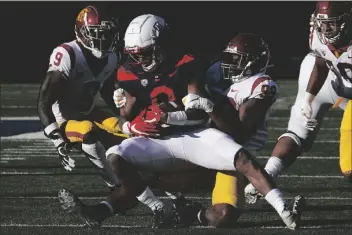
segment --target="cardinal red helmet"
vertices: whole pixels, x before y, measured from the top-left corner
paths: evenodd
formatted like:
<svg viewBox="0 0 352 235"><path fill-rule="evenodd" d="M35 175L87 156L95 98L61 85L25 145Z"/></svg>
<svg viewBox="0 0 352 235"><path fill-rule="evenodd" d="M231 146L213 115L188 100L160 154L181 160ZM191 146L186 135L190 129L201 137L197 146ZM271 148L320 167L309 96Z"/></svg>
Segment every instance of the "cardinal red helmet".
<svg viewBox="0 0 352 235"><path fill-rule="evenodd" d="M119 34L118 26L118 22L116 18L110 17L106 15L105 16L103 12L99 12L97 8L93 6L87 6L79 13L76 19L75 31L77 40L86 48L92 52L95 57L99 58L103 58L109 53L115 52L118 43L120 39Z"/></svg>
<svg viewBox="0 0 352 235"><path fill-rule="evenodd" d="M323 44L332 43L337 43L339 40L347 35L348 28L351 23L352 18L351 9L351 2L324 1L319 1L321 2L317 2L316 8L311 20L314 26L317 30L318 35L319 39Z"/></svg>
<svg viewBox="0 0 352 235"><path fill-rule="evenodd" d="M270 59L270 51L267 45L262 38L254 34L250 33L242 33L233 38L228 44L222 55L222 59L221 66L223 71L223 75L224 79L230 79L234 82L239 82L248 78L251 76L260 72L265 72L266 68L268 68L268 64Z"/></svg>

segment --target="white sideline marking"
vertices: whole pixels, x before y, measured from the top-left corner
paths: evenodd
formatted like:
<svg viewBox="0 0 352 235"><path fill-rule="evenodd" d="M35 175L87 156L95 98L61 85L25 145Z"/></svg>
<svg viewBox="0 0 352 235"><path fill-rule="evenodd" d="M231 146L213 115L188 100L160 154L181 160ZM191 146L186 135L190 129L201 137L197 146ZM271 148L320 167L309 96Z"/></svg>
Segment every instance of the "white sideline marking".
<svg viewBox="0 0 352 235"><path fill-rule="evenodd" d="M288 129L285 127L269 127L266 129L270 130L274 130L285 131ZM321 131L338 131L341 129L339 128L320 128Z"/></svg>
<svg viewBox="0 0 352 235"><path fill-rule="evenodd" d="M67 173L65 172L47 172L43 171L39 172L7 172L2 171L1 173L0 171L0 175L54 175L57 173ZM280 175L279 178L324 178L328 179L339 178L345 178L342 176L332 176L326 175L328 176L316 175ZM91 173L90 171L89 173Z"/></svg>
<svg viewBox="0 0 352 235"><path fill-rule="evenodd" d="M1 161L18 160L23 161L21 160L26 160L26 158L24 157L1 157L0 159Z"/></svg>
<svg viewBox="0 0 352 235"><path fill-rule="evenodd" d="M3 149L0 160L11 160L9 161L17 160L21 161L25 160L29 160L31 158L57 158L56 152L50 152L53 154L44 153L47 155L41 155L43 154L37 155L39 154L34 155L30 155L26 154L25 157L14 157L14 152L11 151L10 153L3 153L7 151L6 150L4 151ZM327 157L321 156L301 156L297 158L303 160L335 160L339 159L339 156L325 156ZM79 155L75 155L71 156L75 159L78 158L86 158L84 155L80 154ZM268 159L272 156L256 156L257 159ZM18 152L22 154L26 152ZM38 153L38 151L35 152Z"/></svg>
<svg viewBox="0 0 352 235"><path fill-rule="evenodd" d="M34 106L19 105L2 105L1 108L15 109L20 108L18 109L25 108L29 108L27 109L34 108L32 109L36 108L35 109L38 107Z"/></svg>
<svg viewBox="0 0 352 235"><path fill-rule="evenodd" d="M318 140L314 141L314 143L340 143L340 141L338 140ZM275 143L278 141L276 140L269 140L271 141L267 141L267 143Z"/></svg>
<svg viewBox="0 0 352 235"><path fill-rule="evenodd" d="M342 117L326 117L323 119L326 123L326 121L341 121L342 119ZM269 121L272 120L285 120L289 119L289 116L285 117L280 117L271 116L269 117Z"/></svg>
<svg viewBox="0 0 352 235"><path fill-rule="evenodd" d="M84 227L84 225L82 224L19 224L9 223L11 224L2 223L1 225L0 223L0 227L69 227L73 228L77 227ZM105 228L149 228L148 224L144 226L138 225L103 225L100 227ZM336 227L336 225L321 225L316 226L300 226L300 228L305 229L316 229L323 228ZM261 226L259 227L255 227L253 228L272 229L287 229L287 227L283 226ZM192 226L189 228L198 229L215 229L214 227L208 226ZM345 228L352 228L352 224L347 224L343 225L339 225L338 227Z"/></svg>
<svg viewBox="0 0 352 235"><path fill-rule="evenodd" d="M22 121L36 120L40 120L38 116L18 116L12 117L13 116L9 117L1 117L1 120L8 121L17 121L15 120ZM3 105L2 108L4 108Z"/></svg>
<svg viewBox="0 0 352 235"><path fill-rule="evenodd" d="M5 197L7 196L3 197L0 197L0 198L5 199L57 199L57 197L51 196L18 196L20 197L13 196ZM352 200L352 198L348 198L344 197L345 198L339 197L305 197L306 200ZM186 196L187 199L194 200L209 200L212 198L210 197L209 197L189 196ZM79 197L80 199L85 200L92 200L105 199L106 197L101 196L99 197ZM158 198L165 200L171 200L171 198L167 196L159 196ZM293 198L294 197L285 197L286 200L289 200Z"/></svg>

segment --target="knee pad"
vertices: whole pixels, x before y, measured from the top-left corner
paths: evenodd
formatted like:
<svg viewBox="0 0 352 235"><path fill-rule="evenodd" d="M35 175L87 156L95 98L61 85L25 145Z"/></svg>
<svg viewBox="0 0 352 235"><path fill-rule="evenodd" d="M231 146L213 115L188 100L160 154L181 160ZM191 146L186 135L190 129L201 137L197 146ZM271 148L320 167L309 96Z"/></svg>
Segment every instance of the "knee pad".
<svg viewBox="0 0 352 235"><path fill-rule="evenodd" d="M81 121L70 120L68 121L67 121L65 127L64 125L65 134L67 138L70 142L84 142L85 139L87 134L91 132L94 128L94 124L92 122L88 121Z"/></svg>
<svg viewBox="0 0 352 235"><path fill-rule="evenodd" d="M116 161L117 156L120 156L119 145L115 145L111 147L106 151L106 158L109 163L112 163L115 159Z"/></svg>
<svg viewBox="0 0 352 235"><path fill-rule="evenodd" d="M277 139L279 140L283 137L288 137L292 139L299 147L300 148L302 148L302 145L301 138L296 135L296 134L292 132L288 132L283 134Z"/></svg>

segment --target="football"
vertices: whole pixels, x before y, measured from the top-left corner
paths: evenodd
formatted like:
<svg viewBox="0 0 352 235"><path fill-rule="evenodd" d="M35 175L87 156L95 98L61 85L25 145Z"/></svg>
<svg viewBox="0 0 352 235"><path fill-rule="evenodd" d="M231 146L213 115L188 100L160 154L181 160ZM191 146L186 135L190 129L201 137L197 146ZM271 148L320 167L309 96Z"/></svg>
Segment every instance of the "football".
<svg viewBox="0 0 352 235"><path fill-rule="evenodd" d="M138 117L136 117L146 122L152 123L154 122L158 122L160 119L160 114L163 112L170 112L177 111L177 105L174 103L172 102L164 103L165 102L158 104L153 104L141 111ZM167 127L170 125L163 124L162 127Z"/></svg>

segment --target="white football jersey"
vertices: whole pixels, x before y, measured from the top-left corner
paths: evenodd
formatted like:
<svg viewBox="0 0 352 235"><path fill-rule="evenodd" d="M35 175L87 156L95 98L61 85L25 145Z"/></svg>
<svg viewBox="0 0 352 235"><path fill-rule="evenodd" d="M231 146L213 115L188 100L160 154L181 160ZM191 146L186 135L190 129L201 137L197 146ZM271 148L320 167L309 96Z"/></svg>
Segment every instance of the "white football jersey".
<svg viewBox="0 0 352 235"><path fill-rule="evenodd" d="M334 62L337 59L338 55L335 55L332 50L333 49L329 48L328 44L323 44L320 40L317 33L317 31L313 25L310 29L310 33L309 40L310 49L318 56L328 61Z"/></svg>
<svg viewBox="0 0 352 235"><path fill-rule="evenodd" d="M247 79L237 83L233 83L229 88L223 89L218 86L222 78L222 74L221 63L217 62L208 69L206 77L208 89L212 90L228 97L231 103L237 111L243 103L249 99L262 99L267 95L271 96L273 105L277 99L279 95L279 88L278 84L267 75L263 73L256 74ZM264 146L267 141L268 134L267 131L267 122L270 112L269 108L266 113L265 119L260 127L257 131L244 145L245 148L250 151L258 151Z"/></svg>
<svg viewBox="0 0 352 235"><path fill-rule="evenodd" d="M333 62L332 63L328 63L328 65L335 76L341 78L343 82L346 87L352 87L352 46L348 46L350 47L346 51L342 53L340 57Z"/></svg>
<svg viewBox="0 0 352 235"><path fill-rule="evenodd" d="M48 71L60 71L68 81L68 84L62 92L64 93L63 98L57 101L52 107L57 122L62 122L68 119L71 119L74 113L89 114L94 107L94 102L98 92L106 80L116 71L118 64L118 57L116 53L109 53L107 63L100 73L95 77L88 65L86 60L76 40L62 44L54 49L50 57L50 62Z"/></svg>

